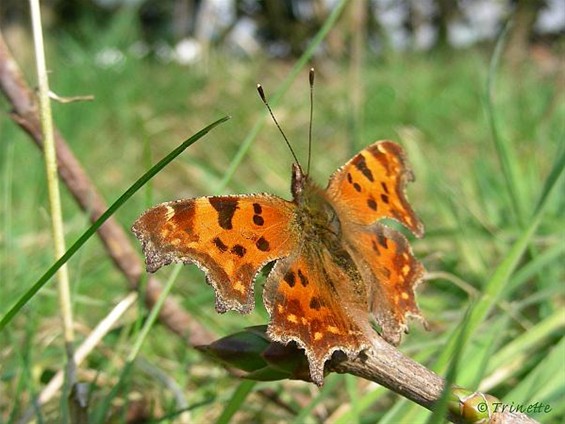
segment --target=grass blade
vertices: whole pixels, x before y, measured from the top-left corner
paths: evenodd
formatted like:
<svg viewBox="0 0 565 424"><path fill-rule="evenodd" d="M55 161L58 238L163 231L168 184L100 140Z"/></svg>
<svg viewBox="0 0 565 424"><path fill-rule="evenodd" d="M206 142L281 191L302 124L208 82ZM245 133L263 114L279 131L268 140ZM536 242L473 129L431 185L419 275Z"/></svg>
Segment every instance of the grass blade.
<svg viewBox="0 0 565 424"><path fill-rule="evenodd" d="M445 380L445 385L441 397L434 406L432 415L428 417L427 423L430 424L441 421L446 414L448 410L449 401L452 396L452 384L456 381L459 364L465 345L468 340L468 326L472 304L459 326L458 336L456 340L453 354Z"/></svg>
<svg viewBox="0 0 565 424"><path fill-rule="evenodd" d="M240 383L235 392L232 396L229 402L226 406L221 415L218 419L216 423L219 424L228 424L235 413L241 409L245 400L252 390L256 386L257 382L248 380Z"/></svg>
<svg viewBox="0 0 565 424"><path fill-rule="evenodd" d="M485 287L482 295L471 312L469 323L469 336L474 333L485 319L490 311L498 301L505 288L511 276L516 269L522 256L526 250L540 223L545 207L548 203L549 195L555 188L560 178L565 171L565 167L560 166L565 159L565 155L563 155L556 160L554 170L547 179L541 200L529 225L511 248L505 258L497 268ZM436 364L435 370L439 372L444 370L454 350L459 331L455 331L452 335L445 348L442 352Z"/></svg>
<svg viewBox="0 0 565 424"><path fill-rule="evenodd" d="M275 107L296 77L313 55L316 49L334 26L348 2L347 0L341 0L339 4L335 7L311 42L306 50L296 62L286 78L282 83L279 88L269 100L271 107ZM215 192L221 191L231 179L233 175L251 146L258 133L263 126L268 115L265 113L262 118L258 119L241 144L239 149L220 182L215 188Z"/></svg>
<svg viewBox="0 0 565 424"><path fill-rule="evenodd" d="M83 234L40 278L8 311L0 320L0 333L14 317L29 301L49 280L57 271L60 267L66 263L80 248L101 226L111 216L146 183L186 149L205 135L215 127L230 119L228 115L209 125L185 141L143 175L110 206Z"/></svg>
<svg viewBox="0 0 565 424"><path fill-rule="evenodd" d="M121 372L117 383L112 389L108 395L97 409L94 422L105 422L109 410L113 400L128 384L130 375L135 366L135 360L141 349L142 344L146 339L150 331L157 319L166 298L170 292L174 283L180 272L182 265L178 264L173 270L162 290L154 306L151 310L141 329L134 342L126 361L126 363Z"/></svg>
<svg viewBox="0 0 565 424"><path fill-rule="evenodd" d="M505 400L509 403L513 403L519 405L529 405L538 402L549 405L551 409L558 406L562 401L565 391L565 387L563 384L564 373L563 368L563 359L565 356L565 338L562 338L552 349L548 351L548 355L524 378L505 396ZM551 411L548 410L539 415L539 419L545 419L544 415Z"/></svg>
<svg viewBox="0 0 565 424"><path fill-rule="evenodd" d="M547 178L544 185L540 198L536 207L536 213L538 213L548 204L547 199L551 193L558 185L559 178L563 175L563 171L565 168L565 150L564 145L565 144L561 143L561 150L559 156L555 159L554 165Z"/></svg>
<svg viewBox="0 0 565 424"><path fill-rule="evenodd" d="M515 156L509 142L505 137L501 136L497 122L494 104L494 81L505 42L506 37L511 25L510 20L505 26L497 40L494 52L491 59L487 78L485 98L485 108L491 131L492 137L501 167L510 199L512 208L520 225L524 225L525 215L523 209L523 203L520 198L520 194L518 188L518 184L520 172L517 167L519 162Z"/></svg>

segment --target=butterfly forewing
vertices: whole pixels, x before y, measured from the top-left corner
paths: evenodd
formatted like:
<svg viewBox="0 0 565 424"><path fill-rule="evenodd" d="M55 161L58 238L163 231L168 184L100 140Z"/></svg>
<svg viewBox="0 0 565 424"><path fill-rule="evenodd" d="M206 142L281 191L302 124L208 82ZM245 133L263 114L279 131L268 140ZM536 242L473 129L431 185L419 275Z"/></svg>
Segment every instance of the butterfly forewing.
<svg viewBox="0 0 565 424"><path fill-rule="evenodd" d="M405 194L405 187L406 183L413 180L413 175L405 160L404 153L400 146L390 141L381 141L373 144L360 152L331 176L327 191L328 195L335 207L342 216L346 216L350 222L365 225L369 225L383 218L389 218L396 219L418 236L422 236L424 231L423 226L406 199Z"/></svg>
<svg viewBox="0 0 565 424"><path fill-rule="evenodd" d="M194 263L204 270L210 283L216 290L217 310L224 311L232 309L247 313L253 308L253 280L258 271L268 262L287 256L296 248L294 224L294 204L272 195L260 194L244 196L222 196L182 200L161 204L145 212L134 224L133 231L142 243L148 271L153 272L165 265L175 262Z"/></svg>

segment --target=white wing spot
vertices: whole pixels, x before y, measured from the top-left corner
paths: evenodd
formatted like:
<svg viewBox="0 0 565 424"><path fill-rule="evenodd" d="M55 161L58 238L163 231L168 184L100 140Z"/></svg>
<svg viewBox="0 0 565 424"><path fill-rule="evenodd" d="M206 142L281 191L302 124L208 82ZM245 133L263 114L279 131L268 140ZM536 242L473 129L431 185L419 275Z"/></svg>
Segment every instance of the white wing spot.
<svg viewBox="0 0 565 424"><path fill-rule="evenodd" d="M165 220L170 220L175 213L174 208L173 208L169 205L165 205Z"/></svg>
<svg viewBox="0 0 565 424"><path fill-rule="evenodd" d="M244 294L245 290L245 287L239 279L238 282L237 280L233 286L233 289L238 292L242 294Z"/></svg>

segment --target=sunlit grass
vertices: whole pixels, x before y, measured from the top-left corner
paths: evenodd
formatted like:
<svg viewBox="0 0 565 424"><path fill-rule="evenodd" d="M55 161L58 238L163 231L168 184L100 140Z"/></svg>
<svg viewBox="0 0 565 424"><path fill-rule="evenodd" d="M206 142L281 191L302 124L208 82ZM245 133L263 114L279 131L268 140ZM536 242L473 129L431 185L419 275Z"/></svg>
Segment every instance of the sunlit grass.
<svg viewBox="0 0 565 424"><path fill-rule="evenodd" d="M394 139L405 146L417 179L408 189L409 199L426 224L427 237L412 244L430 273L442 272L451 278L434 279L421 286L418 300L433 329L428 334L415 323L400 349L430 367L434 367L471 303L481 297L508 252L525 234L547 178L563 147L565 108L562 102L554 106L555 82L525 64L519 75L502 67L496 77L494 112L485 108L484 95L490 55L476 50L445 55L401 55L368 62L364 68L366 101L361 138L368 144L379 139ZM274 93L292 66L281 62L244 63L214 56L207 68L187 68L127 57L118 67L102 68L95 63L96 45L88 52L69 42L50 59L54 70L50 77L52 88L60 95L94 94L95 102L55 106L55 121L101 192L111 202L149 167L144 152L147 144L154 163L192 133L227 113L233 119L196 144L154 179L150 203L208 194L222 180L244 137L265 111L255 92L255 82L261 82L269 95ZM117 411L119 401L141 395L154 417L176 413L184 395L195 423L229 416L235 407L235 421L271 422L273 418L314 422L327 414L337 421L425 422L428 412L384 390L347 376L329 376L323 392L303 383L241 383L185 346L183 341L155 325L138 357L146 363L130 375L126 390L109 397L137 335L135 321L146 313L141 305L115 333L109 335L88 361L78 379L93 381L91 372L98 373L90 402L93 416L112 398L111 410ZM557 421L565 412L558 397L563 389L564 370L558 359L563 350L563 267L563 196L553 194L550 198L526 252L506 281L492 310L476 322L462 356L456 382L472 389L487 381L489 392L509 402L547 401L553 406L552 415L536 417L543 422ZM0 123L1 225L0 248L1 308L2 314L52 264L41 157L34 146L5 118ZM52 373L59 369L63 355L54 288L48 284L0 335L0 421L18 416ZM363 144L351 148L348 123L349 101L345 66L318 66L314 128L313 177L321 184ZM69 264L80 338L124 295L125 282L106 257L98 241L91 240ZM273 125L265 125L225 189L225 193L273 192L288 199L291 157ZM196 267L183 267L172 294L207 328L220 336L266 320L266 312L260 307L248 316L215 314L213 291ZM305 69L274 110L301 158L305 159L308 118L307 73ZM496 154L487 113L494 113L499 130L512 152L513 166L520 170L513 182L520 194L521 212L515 211ZM89 225L66 193L64 207L68 242L74 241ZM116 215L126 229L149 204L141 193ZM297 414L292 414L254 393L261 388L273 388ZM181 396L157 376L163 373L180 387ZM173 269L162 269L158 274L164 282ZM45 413L57 418L57 401ZM549 384L534 385L536 378Z"/></svg>

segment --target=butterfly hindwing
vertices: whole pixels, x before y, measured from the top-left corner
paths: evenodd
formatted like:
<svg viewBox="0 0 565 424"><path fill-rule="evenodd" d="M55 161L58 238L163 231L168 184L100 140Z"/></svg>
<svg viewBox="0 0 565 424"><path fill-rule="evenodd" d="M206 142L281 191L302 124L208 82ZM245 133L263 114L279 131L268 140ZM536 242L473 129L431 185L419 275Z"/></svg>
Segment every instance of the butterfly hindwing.
<svg viewBox="0 0 565 424"><path fill-rule="evenodd" d="M296 257L285 258L278 261L269 275L264 292L264 301L271 317L268 332L271 339L285 344L293 340L303 348L309 361L311 377L318 385L322 385L324 364L336 350L340 350L352 357L369 345L363 326L363 322L352 319L347 307L364 301L364 293L347 294L347 283L352 281L347 269L342 269L335 264L327 251L316 254L307 251Z"/></svg>
<svg viewBox="0 0 565 424"><path fill-rule="evenodd" d="M407 316L417 318L425 324L424 320L416 303L414 290L421 281L424 274L424 269L422 265L413 255L407 239L397 231L382 225L378 224L368 229L351 230L345 242L349 246L358 268L363 274L363 279L366 283L369 310L374 316L381 329L381 334L386 340L395 345L400 342L401 334L407 330Z"/></svg>

